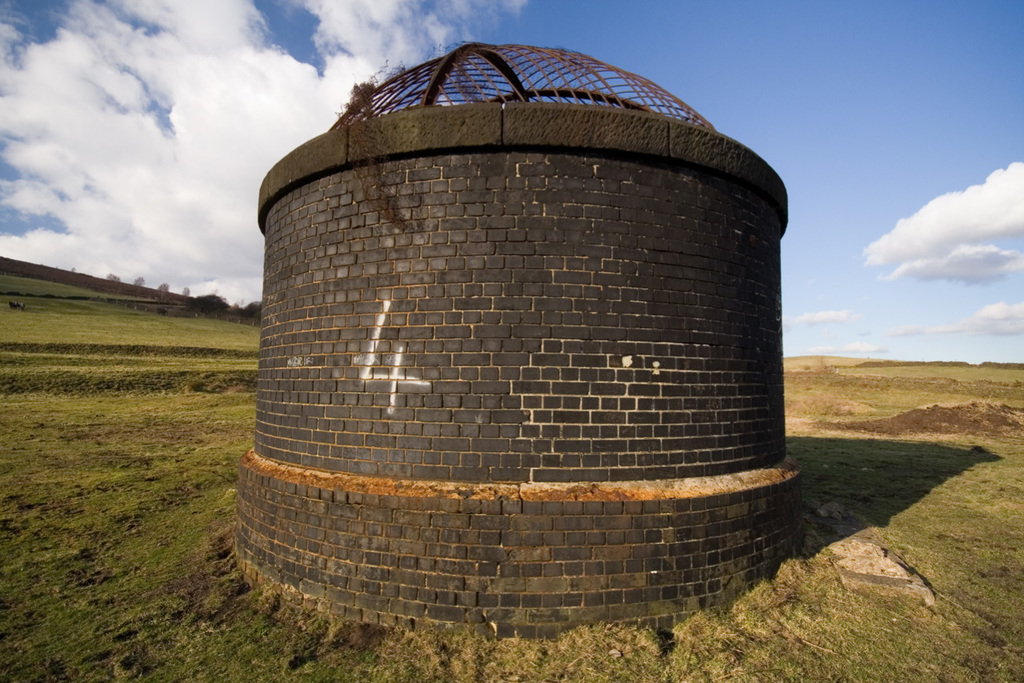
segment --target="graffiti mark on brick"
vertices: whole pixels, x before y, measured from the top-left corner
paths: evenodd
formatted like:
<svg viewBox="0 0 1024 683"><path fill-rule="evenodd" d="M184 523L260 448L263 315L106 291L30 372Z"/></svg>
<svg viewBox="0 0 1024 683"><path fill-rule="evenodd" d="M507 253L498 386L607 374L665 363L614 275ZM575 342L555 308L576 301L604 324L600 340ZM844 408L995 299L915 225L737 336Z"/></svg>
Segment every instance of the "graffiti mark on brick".
<svg viewBox="0 0 1024 683"><path fill-rule="evenodd" d="M378 381L386 382L389 390L389 401L388 414L393 414L397 403L397 394L403 391L423 392L431 390L431 382L422 380L416 371L403 367L403 359L406 349L405 343L395 342L394 353L380 353L381 335L390 315L391 301L385 299L381 313L377 314L367 353L355 357L355 364L361 366L360 378L369 382ZM368 383L367 390L373 390Z"/></svg>

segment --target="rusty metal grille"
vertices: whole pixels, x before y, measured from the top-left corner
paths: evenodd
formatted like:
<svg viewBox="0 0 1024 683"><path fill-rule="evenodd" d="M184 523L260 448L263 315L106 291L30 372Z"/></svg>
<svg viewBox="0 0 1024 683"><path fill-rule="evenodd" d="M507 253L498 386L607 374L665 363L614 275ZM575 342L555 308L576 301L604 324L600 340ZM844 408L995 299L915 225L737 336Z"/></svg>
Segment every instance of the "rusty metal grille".
<svg viewBox="0 0 1024 683"><path fill-rule="evenodd" d="M479 102L555 102L611 106L658 113L711 129L712 125L684 102L649 80L577 52L516 45L493 46L477 43L463 45L444 56L431 60L388 79L370 93L355 95L334 127L343 126L364 119L418 106L448 106Z"/></svg>

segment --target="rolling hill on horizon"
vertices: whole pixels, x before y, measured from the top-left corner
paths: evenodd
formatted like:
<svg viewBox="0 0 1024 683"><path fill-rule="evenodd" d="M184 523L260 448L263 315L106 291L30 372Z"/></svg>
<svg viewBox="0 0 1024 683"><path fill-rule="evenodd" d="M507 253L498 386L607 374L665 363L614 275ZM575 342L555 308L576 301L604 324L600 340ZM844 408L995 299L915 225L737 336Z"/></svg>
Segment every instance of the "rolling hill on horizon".
<svg viewBox="0 0 1024 683"><path fill-rule="evenodd" d="M4 275L30 279L70 286L118 298L128 298L153 301L170 304L183 305L192 297L186 295L119 281L27 262L0 256L0 276ZM11 294L0 286L0 294Z"/></svg>

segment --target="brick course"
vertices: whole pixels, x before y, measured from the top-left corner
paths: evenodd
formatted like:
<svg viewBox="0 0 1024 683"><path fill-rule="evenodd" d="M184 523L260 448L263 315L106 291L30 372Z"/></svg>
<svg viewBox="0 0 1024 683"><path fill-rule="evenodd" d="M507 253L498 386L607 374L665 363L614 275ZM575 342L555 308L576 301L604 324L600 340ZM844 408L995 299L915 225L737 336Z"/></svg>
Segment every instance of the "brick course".
<svg viewBox="0 0 1024 683"><path fill-rule="evenodd" d="M559 140L567 108L514 109L473 105L426 113L404 112L309 142L275 167L261 191L261 221L267 241L255 449L240 474L238 547L249 572L316 599L339 614L377 621L411 620L484 624L498 634L549 635L571 625L601 619L662 622L721 599L769 572L789 552L798 530L798 478L697 497L663 493L644 501L569 500L582 488L622 482L631 496L649 484L777 470L784 459L779 245L785 222L785 193L771 169L733 140L650 115L588 107L571 107L573 131L595 115L603 126L629 120L619 150L614 132ZM362 494L344 490L346 477L374 477L382 483L464 483L466 498ZM463 109L474 122L499 117L462 143L440 142L429 126L458 131ZM326 497L289 482L308 470L337 477ZM544 503L521 500L521 485L552 486ZM513 486L514 493L482 501L487 486ZM281 467L276 474L254 474L258 461ZM709 150L726 150L718 167L706 158ZM527 132L543 119L538 140Z"/></svg>
<svg viewBox="0 0 1024 683"><path fill-rule="evenodd" d="M402 492L400 485L381 492L373 482L279 466L250 453L240 468L238 548L243 567L251 578L278 586L287 596L344 618L409 627L435 622L460 625L497 636L551 637L572 626L597 621L626 621L657 628L668 628L682 615L729 600L756 580L767 577L793 549L794 532L799 526L799 477L792 462L738 485L733 480L659 498L660 491L624 487L572 493L584 500L543 500L567 491L554 488L516 486L488 491L439 486ZM586 499L590 496L649 496L627 500Z"/></svg>
<svg viewBox="0 0 1024 683"><path fill-rule="evenodd" d="M442 155L385 163L381 173L396 195L414 198L401 226L383 223L355 170L334 174L290 193L269 213L257 452L274 460L323 469L393 477L487 481L586 481L658 479L719 474L772 465L782 458L782 383L778 310L779 226L774 210L750 191L710 175L666 164L563 153L502 152L485 155ZM428 218L440 195L466 211L478 207L479 218ZM476 191L495 176L528 189ZM587 207L609 207L603 218L566 218ZM411 179L445 174L450 179L431 183ZM468 190L451 191L451 183L462 178ZM333 206L326 196L350 198Z"/></svg>

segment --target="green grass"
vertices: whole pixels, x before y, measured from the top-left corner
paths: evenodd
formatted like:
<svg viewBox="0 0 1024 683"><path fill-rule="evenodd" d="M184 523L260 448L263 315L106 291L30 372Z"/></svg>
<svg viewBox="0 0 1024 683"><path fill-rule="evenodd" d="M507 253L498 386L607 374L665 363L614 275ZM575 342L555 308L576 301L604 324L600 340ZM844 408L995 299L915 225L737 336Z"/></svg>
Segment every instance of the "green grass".
<svg viewBox="0 0 1024 683"><path fill-rule="evenodd" d="M151 346L56 345L0 343L0 393L13 394L35 393L68 394L181 392L198 391L255 390L257 357L255 351Z"/></svg>
<svg viewBox="0 0 1024 683"><path fill-rule="evenodd" d="M978 383L983 382L993 382L1003 384L1015 384L1019 387L1024 384L1024 368L1000 368L996 366L959 366L939 367L922 365L862 367L857 366L841 369L839 373L848 375L889 377L915 379L920 378L945 378L953 381Z"/></svg>
<svg viewBox="0 0 1024 683"><path fill-rule="evenodd" d="M255 325L227 324L223 321L205 318L174 318L125 307L130 303L120 304L99 300L95 297L114 299L119 298L64 285L26 278L0 276L0 291L23 292L20 296L0 297L0 341L6 342L151 346L196 346L240 350L253 350L258 346L259 330ZM2 299L22 301L27 306L25 311L11 309Z"/></svg>
<svg viewBox="0 0 1024 683"><path fill-rule="evenodd" d="M911 379L926 379L976 383L989 382L1014 385L1019 389L1024 383L1024 364L991 363L976 365L961 363L880 361L866 361L859 359L823 356L805 356L785 359L785 370L790 373L802 373L806 372L831 373L846 376L863 376L897 378L902 380Z"/></svg>
<svg viewBox="0 0 1024 683"><path fill-rule="evenodd" d="M4 296L9 300L27 297L49 297L79 299L122 299L129 298L122 295L95 292L91 290L70 285L46 281L38 279L0 274L0 296Z"/></svg>
<svg viewBox="0 0 1024 683"><path fill-rule="evenodd" d="M149 666L152 652L168 649L200 617L204 595L193 595L191 582L209 594L208 584L227 581L241 587L223 564L222 550L233 510L233 468L239 454L247 449L251 436L246 424L254 406L251 393L142 398L26 396L8 397L0 421L4 466L0 520L3 531L3 608L0 617L5 664L0 664L0 678L24 681L48 672L95 678L122 670L142 672ZM196 565L204 569L194 577Z"/></svg>
<svg viewBox="0 0 1024 683"><path fill-rule="evenodd" d="M80 311L73 326L63 317L74 300L58 301L34 337L12 328L17 311L0 318L0 654L0 680L24 681L113 679L241 681L778 681L1024 681L1024 441L1006 437L876 439L831 429L832 421L889 415L927 404L991 400L1024 406L1024 393L1013 374L981 374L982 368L887 372L806 368L786 375L789 449L802 465L806 499L842 502L921 572L939 596L935 607L844 590L825 550L825 528L808 525L804 553L728 607L696 614L665 635L625 626L598 625L576 629L553 641L493 640L456 631L397 631L329 621L284 605L272 592L247 589L233 563L230 551L237 459L251 446L255 401L251 383L230 378L254 376L256 343L253 329L213 320L200 332L196 321L137 315L117 306ZM54 335L72 326L78 330L75 340Z"/></svg>
<svg viewBox="0 0 1024 683"><path fill-rule="evenodd" d="M915 366L891 368L885 374L875 373L874 369L856 372L856 368L838 368L834 371L808 372L792 372L786 374L786 416L801 419L859 419L890 416L909 409L936 404L956 404L979 400L1003 403L1016 407L1024 407L1024 382L1017 380L1017 370L1003 370L1002 374L985 367L959 368L932 368L926 372Z"/></svg>
<svg viewBox="0 0 1024 683"><path fill-rule="evenodd" d="M5 306L0 307L0 325L4 330L3 336L5 341L29 343L89 343L98 340L111 345L191 345L236 349L251 349L258 345L259 329L254 326L230 323L206 318L172 318L141 311L134 311L117 304L94 301L30 298L21 297L28 307L25 311L12 310Z"/></svg>

